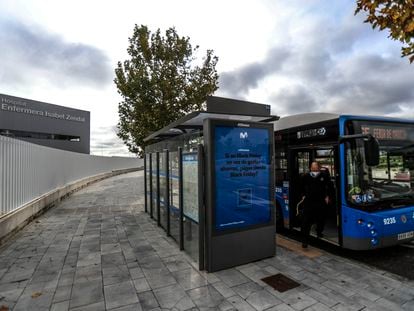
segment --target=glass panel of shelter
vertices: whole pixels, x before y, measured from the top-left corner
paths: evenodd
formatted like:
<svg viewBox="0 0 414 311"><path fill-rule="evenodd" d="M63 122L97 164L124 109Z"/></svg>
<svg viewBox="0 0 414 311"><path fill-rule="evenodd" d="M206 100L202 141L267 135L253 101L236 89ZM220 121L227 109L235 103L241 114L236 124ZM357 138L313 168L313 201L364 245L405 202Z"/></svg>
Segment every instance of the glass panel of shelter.
<svg viewBox="0 0 414 311"><path fill-rule="evenodd" d="M147 178L148 185L147 190L147 194L152 200L148 204L152 209L152 217L157 221L157 206L159 206L159 212L160 218L158 223L170 235L178 243L180 243L180 230L181 210L184 204L179 204L184 199L179 196L189 198L186 203L190 202L192 211L183 215L182 234L182 244L184 251L190 255L197 262L199 262L199 231L198 216L193 212L198 209L198 161L197 156L188 162L186 174L187 178L182 179L180 175L180 164L183 168L183 162L180 163L178 148L181 147L184 155L197 155L197 145L203 143L203 138L200 133L193 133L174 138L166 142L162 142L149 146L147 156L149 165L147 170L152 171L151 178ZM184 193L180 193L180 182L187 182ZM169 207L166 206L165 202L169 203ZM169 229L168 226L168 218L169 216ZM151 209L147 210L151 213Z"/></svg>
<svg viewBox="0 0 414 311"><path fill-rule="evenodd" d="M157 198L157 194L158 190L157 183L158 176L157 167L157 153L152 153L151 156L152 179L152 183L151 187L152 191L151 190L152 198L152 203L151 216L155 219L157 219L157 204L158 206Z"/></svg>
<svg viewBox="0 0 414 311"><path fill-rule="evenodd" d="M167 185L167 171L166 160L167 156L166 151L165 152L159 153L159 191L160 213L160 223L161 227L165 230L167 230L167 226L168 221L167 216L167 206L168 202Z"/></svg>
<svg viewBox="0 0 414 311"><path fill-rule="evenodd" d="M146 198L145 203L146 203L145 210L147 212L151 211L150 210L151 192L150 187L151 187L150 180L151 171L150 164L150 154L145 154L145 188L146 192L145 194Z"/></svg>
<svg viewBox="0 0 414 311"><path fill-rule="evenodd" d="M182 195L183 209L184 249L190 256L193 259L197 262L199 262L199 209L198 190L199 192L198 183L198 159L197 152L185 152L182 156L182 177L183 191Z"/></svg>
<svg viewBox="0 0 414 311"><path fill-rule="evenodd" d="M178 151L169 152L169 179L170 187L169 185L170 205L170 234L173 239L178 243L180 238L180 209L179 194L180 196L179 189L179 170L178 172L179 166Z"/></svg>

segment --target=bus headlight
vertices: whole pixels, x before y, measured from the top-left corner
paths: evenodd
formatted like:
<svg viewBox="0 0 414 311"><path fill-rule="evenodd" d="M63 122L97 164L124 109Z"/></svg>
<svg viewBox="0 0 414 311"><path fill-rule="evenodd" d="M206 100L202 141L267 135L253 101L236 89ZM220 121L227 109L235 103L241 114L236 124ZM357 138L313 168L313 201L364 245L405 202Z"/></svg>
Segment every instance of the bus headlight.
<svg viewBox="0 0 414 311"><path fill-rule="evenodd" d="M371 239L371 243L373 246L377 246L378 244L378 239L374 238Z"/></svg>
<svg viewBox="0 0 414 311"><path fill-rule="evenodd" d="M363 219L359 219L358 218L357 223L362 226L363 224L364 226L364 220Z"/></svg>
<svg viewBox="0 0 414 311"><path fill-rule="evenodd" d="M370 229L374 227L373 223L372 222L368 222L367 225L368 228Z"/></svg>
<svg viewBox="0 0 414 311"><path fill-rule="evenodd" d="M376 230L372 229L370 232L372 236L376 236L377 234Z"/></svg>

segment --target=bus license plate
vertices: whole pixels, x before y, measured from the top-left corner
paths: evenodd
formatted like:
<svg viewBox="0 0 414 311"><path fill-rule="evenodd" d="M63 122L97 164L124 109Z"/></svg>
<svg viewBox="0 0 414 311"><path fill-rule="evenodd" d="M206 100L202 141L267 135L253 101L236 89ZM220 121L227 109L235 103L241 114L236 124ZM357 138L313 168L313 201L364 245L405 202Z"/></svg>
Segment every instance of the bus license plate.
<svg viewBox="0 0 414 311"><path fill-rule="evenodd" d="M411 232L407 232L398 234L398 240L400 240L412 238L414 237L414 231L409 231Z"/></svg>

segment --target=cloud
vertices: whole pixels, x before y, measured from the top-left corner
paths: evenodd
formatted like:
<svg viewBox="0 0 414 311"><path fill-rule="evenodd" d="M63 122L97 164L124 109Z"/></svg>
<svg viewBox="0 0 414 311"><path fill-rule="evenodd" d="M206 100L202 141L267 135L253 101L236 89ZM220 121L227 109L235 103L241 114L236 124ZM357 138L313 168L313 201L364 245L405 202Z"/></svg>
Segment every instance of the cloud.
<svg viewBox="0 0 414 311"><path fill-rule="evenodd" d="M112 72L109 59L104 52L94 47L85 44L68 42L58 35L49 32L37 26L29 26L16 20L9 20L2 17L0 24L0 40L2 46L0 50L0 84L15 87L33 86L38 82L44 80L57 87L62 87L76 85L86 85L97 87L110 83L112 79Z"/></svg>
<svg viewBox="0 0 414 311"><path fill-rule="evenodd" d="M248 98L250 94L264 94L261 101L272 105L272 112L281 115L320 111L327 112L368 114L375 115L413 116L414 96L414 67L405 59L400 58L399 45L386 38L386 34L373 31L369 25L363 23L364 16L353 16L354 7L350 6L334 18L327 12L316 14L314 10L309 18L304 12L304 16L288 29L288 33L275 43L263 61L250 63L232 71L221 73L220 91L229 96L237 96L241 93L249 100L260 100Z"/></svg>
<svg viewBox="0 0 414 311"><path fill-rule="evenodd" d="M411 84L414 78L414 73L411 67L404 60L372 54L368 55L357 56L348 60L332 69L332 79L321 88L327 98L328 108L333 111L344 112L342 111L352 110L352 112L374 114L395 114L400 112L403 116L403 106L414 105L414 89Z"/></svg>
<svg viewBox="0 0 414 311"><path fill-rule="evenodd" d="M266 58L263 61L251 63L233 71L225 72L220 75L220 87L226 92L239 95L248 92L250 89L258 87L260 81L266 77L279 71L281 67L289 57L290 53L288 49L284 47L276 47L268 51Z"/></svg>
<svg viewBox="0 0 414 311"><path fill-rule="evenodd" d="M91 154L97 155L112 156L126 156L128 157L135 156L131 153L130 153L124 143L117 137L116 132L116 126L101 126L91 131Z"/></svg>
<svg viewBox="0 0 414 311"><path fill-rule="evenodd" d="M310 112L318 108L318 104L314 97L310 93L304 86L298 85L293 85L281 89L271 95L269 101L274 103L274 109L276 109L278 114L294 114L299 111L304 112Z"/></svg>

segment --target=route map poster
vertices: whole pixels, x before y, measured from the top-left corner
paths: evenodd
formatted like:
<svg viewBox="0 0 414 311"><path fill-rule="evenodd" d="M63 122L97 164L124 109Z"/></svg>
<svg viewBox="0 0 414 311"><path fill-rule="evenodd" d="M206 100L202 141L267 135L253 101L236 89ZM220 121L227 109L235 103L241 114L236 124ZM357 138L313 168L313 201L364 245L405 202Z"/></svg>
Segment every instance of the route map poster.
<svg viewBox="0 0 414 311"><path fill-rule="evenodd" d="M241 228L268 223L271 218L270 177L271 161L269 151L269 130L264 128L260 128L225 126L216 126L214 135L215 175L215 229L221 231L232 228Z"/></svg>
<svg viewBox="0 0 414 311"><path fill-rule="evenodd" d="M199 206L198 191L198 157L197 153L190 153L186 154L183 154L182 158L183 172L183 212L184 216L198 223L199 219L199 215L198 210Z"/></svg>

